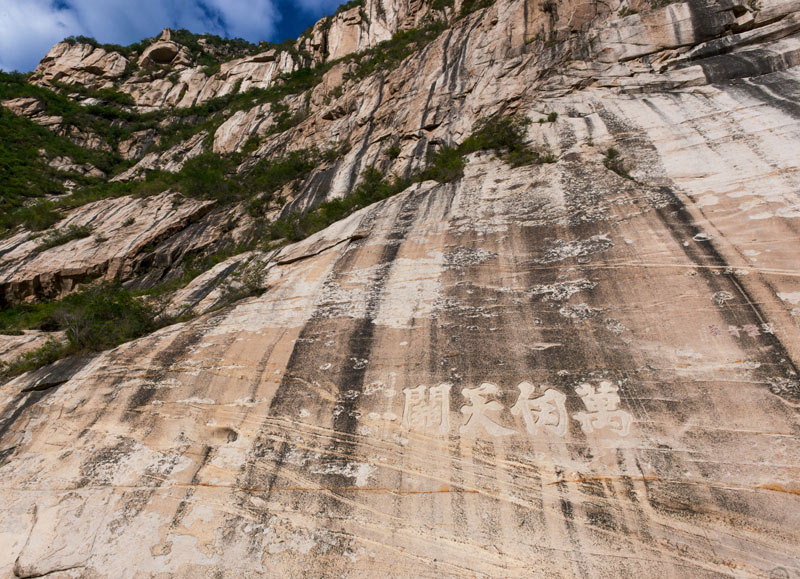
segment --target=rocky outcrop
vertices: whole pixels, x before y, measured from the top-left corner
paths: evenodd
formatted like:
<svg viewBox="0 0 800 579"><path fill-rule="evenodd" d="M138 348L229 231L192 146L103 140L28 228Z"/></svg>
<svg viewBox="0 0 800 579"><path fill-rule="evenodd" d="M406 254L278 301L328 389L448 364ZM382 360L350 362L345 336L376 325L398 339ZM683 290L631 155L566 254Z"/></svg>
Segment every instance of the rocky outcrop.
<svg viewBox="0 0 800 579"><path fill-rule="evenodd" d="M135 132L131 137L120 142L118 146L118 151L121 157L126 160L137 159L143 157L148 151L152 147L160 143L160 137L155 129L149 129Z"/></svg>
<svg viewBox="0 0 800 579"><path fill-rule="evenodd" d="M186 141L179 143L164 151L148 153L132 167L111 179L112 182L144 179L149 171L162 170L173 173L179 171L187 160L194 158L203 153L205 140L207 136L206 132L201 132Z"/></svg>
<svg viewBox="0 0 800 579"><path fill-rule="evenodd" d="M54 168L59 171L70 173L75 173L84 176L99 179L105 177L104 173L89 163L78 164L68 157L62 156L52 158L48 163L49 166Z"/></svg>
<svg viewBox="0 0 800 579"><path fill-rule="evenodd" d="M0 241L0 302L4 305L21 301L28 297L39 296L54 298L69 292L77 284L97 279L114 279L125 278L136 257L148 247L182 230L208 212L212 202L198 201L167 193L148 199L136 199L128 197L91 203L75 210L55 226L54 230L43 236L33 236L24 231ZM43 250L43 242L59 233L68 231L71 226L88 228L91 234Z"/></svg>
<svg viewBox="0 0 800 579"><path fill-rule="evenodd" d="M454 4L449 7L437 10L425 3L418 0L368 0L363 5L344 10L317 23L311 30L309 34L298 39L299 48L311 54L315 62L333 61L344 57L353 53L374 47L380 42L388 40L397 32L423 26L428 23L436 16L455 15Z"/></svg>
<svg viewBox="0 0 800 579"><path fill-rule="evenodd" d="M48 53L34 71L34 76L45 82L60 82L68 84L79 84L88 88L99 88L123 76L126 72L128 61L125 57L116 52L108 52L102 48L96 47L89 44L61 42L55 45Z"/></svg>
<svg viewBox="0 0 800 579"><path fill-rule="evenodd" d="M306 105L307 118L284 132L271 134L272 106L231 112L213 136L216 153L238 152L253 134L261 143L239 168L301 148L341 151L295 184L284 213L350 195L366 167L409 177L440 145L463 143L477 121L497 113L527 116L526 142L553 154L556 163L512 167L492 152L471 153L460 179L416 182L395 196L365 208L298 243L276 246L265 239L208 270L171 295L170 312L197 316L101 354L19 377L0 386L0 552L0 574L132 577L146 573L186 577L213 575L347 576L792 577L800 573L797 469L800 462L800 287L796 248L800 201L797 4L789 1L676 3L653 9L644 4L501 1L456 20L461 5L436 9L453 17L447 29L392 70L355 78L347 62L330 69L317 87L288 101ZM103 200L76 210L59 226L92 223L109 241L77 240L30 257L36 242L22 232L0 244L4 288L21 299L35 274L76 268L137 283L149 272L168 278L178 256L265 229L243 204L222 207L165 196ZM427 7L366 3L363 14L340 13L335 19L362 48L433 13ZM179 162L209 134L166 154L150 152L129 178Z"/></svg>
<svg viewBox="0 0 800 579"><path fill-rule="evenodd" d="M20 98L3 100L0 104L15 114L25 117L38 124L47 128L57 134L68 138L77 145L90 149L111 150L110 146L97 135L90 130L83 130L73 125L65 125L61 116L47 114L45 104L35 97L22 97Z"/></svg>
<svg viewBox="0 0 800 579"><path fill-rule="evenodd" d="M141 73L127 74L128 60L121 55L85 44L61 43L53 47L34 72L34 79L45 84L55 81L98 88L107 82L127 75L116 87L133 97L138 106L146 110L168 107L187 107L229 94L236 88L243 91L253 88L267 88L279 80L280 76L304 66L333 61L372 47L382 41L389 40L396 31L426 24L431 16L426 4L407 0L393 4L385 0L370 0L365 7L357 7L340 12L317 23L307 35L299 38L293 51L270 49L255 55L231 60L222 64L219 72L209 75L193 61L187 49L172 40L170 29L165 29L159 39L148 46L138 58L137 65L143 69ZM167 78L165 71L153 71L156 65L172 67L178 78ZM309 55L310 62L297 61L298 54Z"/></svg>
<svg viewBox="0 0 800 579"><path fill-rule="evenodd" d="M42 126L53 129L58 129L62 122L62 117L53 115L46 114L44 104L34 97L19 97L21 98L8 99L1 102L2 106L17 115L27 117L32 121Z"/></svg>
<svg viewBox="0 0 800 579"><path fill-rule="evenodd" d="M187 66L183 63L172 64L176 67L177 78L168 78L162 71L156 79L150 73L131 77L126 83L120 85L120 89L130 94L139 106L145 109L156 109L175 106L186 107L205 102L211 99L229 94L235 89L244 91L253 88L268 88L279 75L294 70L297 66L289 53L271 50L264 53L231 61L223 64L219 72L209 76L200 68Z"/></svg>
<svg viewBox="0 0 800 579"><path fill-rule="evenodd" d="M60 341L64 339L64 332L46 332L34 330L28 330L17 334L4 334L0 333L0 367L3 362L10 363L16 360L21 356L27 353L32 352L42 347L49 341Z"/></svg>

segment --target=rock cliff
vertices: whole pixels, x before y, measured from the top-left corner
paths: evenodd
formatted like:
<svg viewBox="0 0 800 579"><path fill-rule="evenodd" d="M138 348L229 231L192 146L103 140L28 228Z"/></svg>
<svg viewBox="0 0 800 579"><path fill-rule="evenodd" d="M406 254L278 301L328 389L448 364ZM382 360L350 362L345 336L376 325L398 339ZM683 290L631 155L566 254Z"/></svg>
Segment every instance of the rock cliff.
<svg viewBox="0 0 800 579"><path fill-rule="evenodd" d="M25 123L44 141L38 162L52 170L53 190L15 206L0 244L0 324L18 329L0 337L0 359L7 361L0 401L0 575L12 577L300 577L800 577L800 155L800 4L796 0L652 2L366 0L319 22L294 43L240 47L169 31L135 48L64 42L53 47L31 77L2 89L4 114ZM63 310L71 298L112 283L158 309L161 323L113 348L88 348Z"/></svg>

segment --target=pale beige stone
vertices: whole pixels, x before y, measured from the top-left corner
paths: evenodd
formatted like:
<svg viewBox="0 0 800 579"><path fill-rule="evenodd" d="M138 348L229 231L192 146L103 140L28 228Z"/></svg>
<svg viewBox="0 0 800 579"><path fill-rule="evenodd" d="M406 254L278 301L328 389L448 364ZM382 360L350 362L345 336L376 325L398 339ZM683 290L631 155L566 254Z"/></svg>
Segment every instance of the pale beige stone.
<svg viewBox="0 0 800 579"><path fill-rule="evenodd" d="M470 154L463 178L444 185L426 180L294 244L236 254L173 294L169 311L199 316L85 360L19 377L0 386L0 543L0 574L105 577L177 576L522 577L792 577L800 573L798 406L800 402L800 279L797 255L800 183L796 1L765 0L759 9L736 2L679 3L622 17L619 3L589 7L567 0L557 3L558 19L533 2L500 1L463 19L391 72L349 82L342 64L310 95L307 119L283 135L258 133L270 120L267 106L230 114L214 136L215 151L234 152L254 133L265 139L243 166L302 148L350 145L336 162L323 162L293 193L285 211L348 195L367 166L401 174L424 167L429 149L465 140L477 120L498 112L528 116L527 141L556 155L557 163L512 168L491 151ZM178 231L156 252L165 258L243 234L251 224L242 205L215 212L207 203L188 200L176 208L164 197L106 200L74 211L72 223L93 223L114 235L92 264L132 281L135 257L166 228ZM362 49L430 13L418 2L366 3L367 21L337 16L339 46ZM66 275L90 255L85 240L29 258L24 231L0 244L0 271ZM203 147L191 140L168 153L146 155L137 171L179 166L182 157ZM259 266L263 293L226 304L226 291L243 287L236 274ZM233 88L220 78L196 83L192 95L213 95ZM605 167L608 148L617 148L631 179ZM262 62L230 63L224 74L274 65L271 54ZM327 40L318 24L304 45L323 52ZM135 214L142 230L127 234L118 222ZM160 87L148 102L167 103ZM401 153L391 160L386 151L396 143Z"/></svg>

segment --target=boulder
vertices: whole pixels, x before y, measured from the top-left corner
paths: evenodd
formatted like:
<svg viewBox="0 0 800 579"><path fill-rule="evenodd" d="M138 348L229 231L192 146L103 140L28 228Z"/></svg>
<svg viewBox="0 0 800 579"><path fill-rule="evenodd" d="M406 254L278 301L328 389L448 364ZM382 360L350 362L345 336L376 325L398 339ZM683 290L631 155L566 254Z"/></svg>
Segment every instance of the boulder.
<svg viewBox="0 0 800 579"><path fill-rule="evenodd" d="M143 52L138 61L139 66L147 68L156 65L163 65L170 64L177 57L182 48L176 43L169 41L157 41L146 48Z"/></svg>
<svg viewBox="0 0 800 579"><path fill-rule="evenodd" d="M129 60L117 52L108 52L104 49L87 44L62 42L55 45L35 69L33 75L33 79L46 84L55 81L67 84L77 84L94 89L102 87L106 82L125 76Z"/></svg>

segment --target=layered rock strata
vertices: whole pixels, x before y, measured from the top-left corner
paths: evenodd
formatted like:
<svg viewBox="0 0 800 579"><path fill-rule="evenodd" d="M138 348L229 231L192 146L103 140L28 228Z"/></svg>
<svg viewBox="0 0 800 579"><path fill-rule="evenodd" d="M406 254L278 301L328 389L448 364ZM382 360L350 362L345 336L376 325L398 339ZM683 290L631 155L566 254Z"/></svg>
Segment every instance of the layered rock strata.
<svg viewBox="0 0 800 579"><path fill-rule="evenodd" d="M390 199L371 205L298 243L234 255L172 295L172 307L198 316L92 357L65 360L0 385L0 544L0 573L24 578L57 573L65 577L205 576L800 577L800 375L800 287L797 252L800 209L797 3L685 2L657 8L560 2L552 9L521 1L501 0L460 20L454 17L440 35L392 71L349 80L336 68L308 96L308 117L284 133L269 134L270 106L234 113L214 134L213 150L229 154L256 134L263 141L241 166L287 151L349 143L349 149L302 180L287 207L303 209L351 193L366 167L407 175L426 165L430 149L464 141L477 120L498 113L528 116L527 142L556 156L556 163L513 167L489 151L469 155L464 176L449 183L417 182ZM136 259L159 254L168 270L175 255L226 236L222 223L244 210L165 195L142 200L122 197L79 208L56 227L90 223L110 239L100 246L91 237L26 257L34 242L23 231L0 245L4 295L25 299L24 285L73 270L135 282L144 270ZM361 32L327 45L360 50L433 14L433 7L409 5L376 18L367 2L368 23L345 11L336 20ZM264 293L227 304L226 288L244 267L259 268ZM136 214L131 231L117 222ZM147 168L165 166L154 153ZM62 281L52 295L73 289Z"/></svg>

